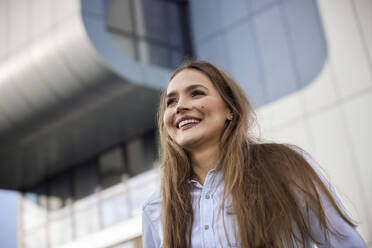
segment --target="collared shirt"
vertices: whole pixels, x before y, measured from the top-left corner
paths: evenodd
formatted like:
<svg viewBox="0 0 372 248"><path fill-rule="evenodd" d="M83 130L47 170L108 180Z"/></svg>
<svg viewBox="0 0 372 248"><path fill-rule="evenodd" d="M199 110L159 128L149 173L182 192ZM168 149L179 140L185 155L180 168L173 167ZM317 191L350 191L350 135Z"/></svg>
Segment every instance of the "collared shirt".
<svg viewBox="0 0 372 248"><path fill-rule="evenodd" d="M191 192L194 220L192 230L192 248L230 247L241 247L239 239L235 232L238 232L238 227L235 215L231 213L231 196L226 199L223 213L221 213L220 208L222 202L224 182L221 172L217 172L213 181L214 169L212 169L207 175L203 186L195 180L189 180L194 185ZM142 240L144 248L158 248L162 247L163 235L160 216L161 212L161 199L160 190L157 190L146 202L143 207L142 218ZM323 204L327 218L335 229L344 235L342 238L330 234L328 242L318 248L333 247L345 248L348 247L366 247L365 243L357 231L342 219L331 204L323 195ZM306 155L302 154L305 158L315 170L334 196L342 209L343 208L332 187L322 174L314 161ZM319 227L319 223L315 214L311 220L311 226L316 239L320 241L324 241L323 233ZM305 241L312 245L310 237ZM302 247L298 243L294 247ZM224 218L223 222L222 214Z"/></svg>

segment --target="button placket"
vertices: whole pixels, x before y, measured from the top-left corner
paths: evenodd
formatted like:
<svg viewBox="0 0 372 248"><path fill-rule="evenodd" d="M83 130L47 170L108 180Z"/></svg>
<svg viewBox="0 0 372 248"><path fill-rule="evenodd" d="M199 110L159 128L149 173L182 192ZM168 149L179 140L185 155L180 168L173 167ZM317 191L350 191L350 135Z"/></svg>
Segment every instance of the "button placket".
<svg viewBox="0 0 372 248"><path fill-rule="evenodd" d="M211 185L211 179L212 175L208 174L206 178L205 183L203 187L201 201L201 222L200 224L202 229L203 241L204 247L213 247L216 245L212 243L215 239L213 229L213 221L214 209L212 197L212 192L211 188L213 188L213 185Z"/></svg>

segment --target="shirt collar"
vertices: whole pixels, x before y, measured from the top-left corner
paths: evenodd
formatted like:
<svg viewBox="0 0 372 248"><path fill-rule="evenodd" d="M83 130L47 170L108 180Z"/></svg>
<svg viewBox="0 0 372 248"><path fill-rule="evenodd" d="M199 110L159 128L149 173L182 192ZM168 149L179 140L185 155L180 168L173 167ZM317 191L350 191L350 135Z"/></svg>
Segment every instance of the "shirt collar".
<svg viewBox="0 0 372 248"><path fill-rule="evenodd" d="M189 182L196 188L203 189L209 191L210 193L214 193L219 185L221 184L223 177L221 170L217 170L216 172L216 168L212 168L214 169L209 170L205 179L204 184L205 185L201 185L197 180L193 179L189 179ZM214 175L216 173L215 177L214 179Z"/></svg>

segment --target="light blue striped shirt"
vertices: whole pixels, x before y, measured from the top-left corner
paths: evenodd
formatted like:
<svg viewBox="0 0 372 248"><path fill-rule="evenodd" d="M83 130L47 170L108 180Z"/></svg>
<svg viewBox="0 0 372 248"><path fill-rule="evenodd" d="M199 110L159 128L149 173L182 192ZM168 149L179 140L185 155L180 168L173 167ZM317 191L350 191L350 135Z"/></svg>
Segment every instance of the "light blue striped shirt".
<svg viewBox="0 0 372 248"><path fill-rule="evenodd" d="M194 180L189 181L193 184L193 188L191 192L194 215L194 219L192 231L192 248L230 247L241 247L239 240L235 238L234 231L238 228L235 216L229 210L231 207L231 197L226 199L224 214L224 218L226 229L226 235L224 230L222 217L219 211L222 200L224 183L221 172L217 172L215 180L213 180L214 168L207 174L204 185ZM161 199L160 190L157 190L146 202L143 207L142 218L142 236L143 248L161 248L163 236L160 217L161 209ZM343 248L350 247L361 248L366 247L365 243L357 231L342 219L328 201L323 196L323 203L328 219L338 232L342 233L345 237L341 238L331 234L329 243L319 246L319 248L332 247ZM319 227L319 224L315 215L311 222L312 229L316 239L320 241L324 241L323 234ZM332 193L333 189L322 174L314 161L304 154L303 155L312 166L316 170L323 181L329 188ZM312 244L310 238L307 239L308 244ZM335 199L341 204L337 197L334 192ZM294 247L302 247L298 243Z"/></svg>

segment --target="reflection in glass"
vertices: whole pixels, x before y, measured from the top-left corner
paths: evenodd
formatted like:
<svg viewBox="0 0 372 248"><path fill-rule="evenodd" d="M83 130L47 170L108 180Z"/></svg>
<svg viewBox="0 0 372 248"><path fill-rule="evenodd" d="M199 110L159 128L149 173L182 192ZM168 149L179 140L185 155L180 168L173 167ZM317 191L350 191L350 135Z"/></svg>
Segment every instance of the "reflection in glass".
<svg viewBox="0 0 372 248"><path fill-rule="evenodd" d="M183 3L176 1L140 0L112 0L107 3L106 24L108 32L115 43L129 56L145 64L151 64L163 67L171 68L178 64L174 59L173 53L178 52L182 58L185 56L192 56L191 51L191 44L187 22L187 5Z"/></svg>
<svg viewBox="0 0 372 248"><path fill-rule="evenodd" d="M142 0L142 8L144 21L145 33L145 37L147 40L151 40L162 43L167 43L168 39L168 27L167 18L165 6L165 2L163 1L146 0Z"/></svg>
<svg viewBox="0 0 372 248"><path fill-rule="evenodd" d="M136 55L135 42L133 38L129 36L124 35L116 32L110 32L109 34L112 39L119 49L123 51L124 53L125 54L129 56L133 59L135 60L136 59Z"/></svg>
<svg viewBox="0 0 372 248"><path fill-rule="evenodd" d="M109 0L108 4L107 15L107 26L112 29L117 29L128 33L132 33L133 32L132 23L132 18L131 13L132 15L131 4L131 0Z"/></svg>

